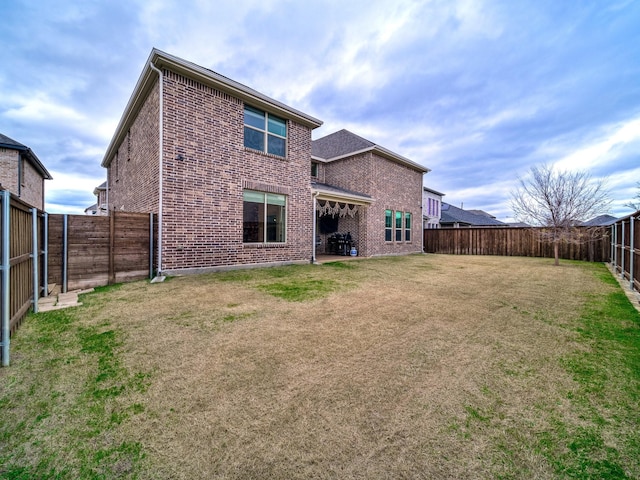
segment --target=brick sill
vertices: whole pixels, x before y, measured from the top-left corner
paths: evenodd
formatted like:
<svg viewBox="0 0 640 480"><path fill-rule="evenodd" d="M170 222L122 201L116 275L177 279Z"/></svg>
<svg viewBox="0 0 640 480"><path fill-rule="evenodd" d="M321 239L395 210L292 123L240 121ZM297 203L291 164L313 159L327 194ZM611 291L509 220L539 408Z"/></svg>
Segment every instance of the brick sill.
<svg viewBox="0 0 640 480"><path fill-rule="evenodd" d="M283 157L265 152L260 150L253 149L248 147L244 147L244 151L254 153L271 158L279 160L286 161L288 157Z"/></svg>
<svg viewBox="0 0 640 480"><path fill-rule="evenodd" d="M287 243L243 243L243 248L284 248L288 246Z"/></svg>

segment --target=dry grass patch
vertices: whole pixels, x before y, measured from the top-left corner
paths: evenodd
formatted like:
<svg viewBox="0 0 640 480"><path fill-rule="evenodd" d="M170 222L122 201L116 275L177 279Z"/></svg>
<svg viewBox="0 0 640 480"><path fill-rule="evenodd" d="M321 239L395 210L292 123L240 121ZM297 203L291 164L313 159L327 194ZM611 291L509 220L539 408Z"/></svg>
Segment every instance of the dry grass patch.
<svg viewBox="0 0 640 480"><path fill-rule="evenodd" d="M595 368L590 355L622 355L612 339L605 349L587 339L584 315L596 299L618 292L603 266L569 263L554 268L548 260L524 258L432 256L416 255L345 263L232 272L172 279L163 284L134 283L82 298L85 304L69 322L68 353L78 341L74 355L61 358L47 387L65 394L66 401L49 400L62 417L35 432L25 409L11 402L13 419L25 422L25 444L20 448L7 438L0 457L27 472L75 474L89 478L101 478L97 460L77 456L73 449L60 449L67 456L66 471L53 460L43 467L41 459L51 450L36 442L57 442L81 431L104 452L109 446L125 450L104 454L118 464L118 476L137 478L592 478L637 478L640 439L634 425L639 409L627 400L638 394L638 379L631 376L626 393L616 393L611 378L586 389L588 371ZM33 326L37 317L32 317L17 337L15 366L0 373L0 402L21 389L10 381L21 376L26 386L47 377L30 369L40 361L29 346L37 334ZM101 419L94 436L87 434L86 420L73 417L73 407ZM87 403L78 400L88 391L108 390L115 394ZM630 334L638 336L638 314L625 320ZM100 346L112 336L111 348Z"/></svg>

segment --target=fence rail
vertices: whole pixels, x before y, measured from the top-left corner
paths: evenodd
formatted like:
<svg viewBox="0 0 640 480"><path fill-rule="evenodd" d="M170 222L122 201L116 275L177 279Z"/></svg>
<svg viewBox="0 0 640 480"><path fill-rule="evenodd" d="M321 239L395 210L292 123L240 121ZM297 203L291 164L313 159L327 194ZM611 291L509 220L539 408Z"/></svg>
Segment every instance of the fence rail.
<svg viewBox="0 0 640 480"><path fill-rule="evenodd" d="M528 256L550 258L554 258L553 244L542 237L540 228L489 227L491 228L460 228L424 229L424 252L429 253L472 255ZM579 227L578 232L582 241L575 243L564 243L560 245L559 255L561 259L582 260L596 262L606 262L610 260L610 241L608 229L600 227Z"/></svg>
<svg viewBox="0 0 640 480"><path fill-rule="evenodd" d="M48 295L49 284L58 283L63 291L92 287L146 278L153 275L157 227L152 214L119 212L114 212L108 217L76 215L50 215L33 208L11 195L8 191L0 189L0 347L2 366L9 365L9 349L11 337L31 308L37 313L39 295Z"/></svg>
<svg viewBox="0 0 640 480"><path fill-rule="evenodd" d="M620 274L622 278L628 280L630 289L640 291L640 210L631 215L623 218L612 225L611 230L612 241L611 246L611 262L616 272Z"/></svg>

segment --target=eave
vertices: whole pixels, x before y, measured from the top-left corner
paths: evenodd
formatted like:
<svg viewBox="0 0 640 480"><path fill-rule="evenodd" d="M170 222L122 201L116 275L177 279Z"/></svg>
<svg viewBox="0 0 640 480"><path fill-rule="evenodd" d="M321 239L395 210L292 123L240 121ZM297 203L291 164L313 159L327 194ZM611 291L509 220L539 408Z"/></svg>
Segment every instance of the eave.
<svg viewBox="0 0 640 480"><path fill-rule="evenodd" d="M377 145L373 145L373 146L334 157L326 159L321 158L316 156L312 156L312 160L321 161L327 163L351 157L368 152L373 152L391 161L408 167L424 174L428 173L432 170L409 159Z"/></svg>

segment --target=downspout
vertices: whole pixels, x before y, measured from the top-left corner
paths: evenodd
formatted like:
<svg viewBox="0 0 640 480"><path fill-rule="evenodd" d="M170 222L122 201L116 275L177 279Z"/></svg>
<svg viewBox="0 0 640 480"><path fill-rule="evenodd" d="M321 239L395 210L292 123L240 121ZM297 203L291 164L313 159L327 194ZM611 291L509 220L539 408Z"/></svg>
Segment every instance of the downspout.
<svg viewBox="0 0 640 480"><path fill-rule="evenodd" d="M312 194L313 200L312 224L312 255L311 264L317 264L316 255L316 215L317 201L318 191Z"/></svg>
<svg viewBox="0 0 640 480"><path fill-rule="evenodd" d="M106 201L107 215L109 215L110 208L109 203L109 192L110 188L109 175L109 169L107 173L106 190ZM101 204L98 204L98 212L100 212L101 208ZM98 194L98 203L100 198Z"/></svg>
<svg viewBox="0 0 640 480"><path fill-rule="evenodd" d="M162 268L162 250L163 218L163 75L160 69L158 69L150 60L149 65L151 69L158 73L159 79L159 192L158 217L157 264L157 272L154 281L161 281L165 279L161 276Z"/></svg>

